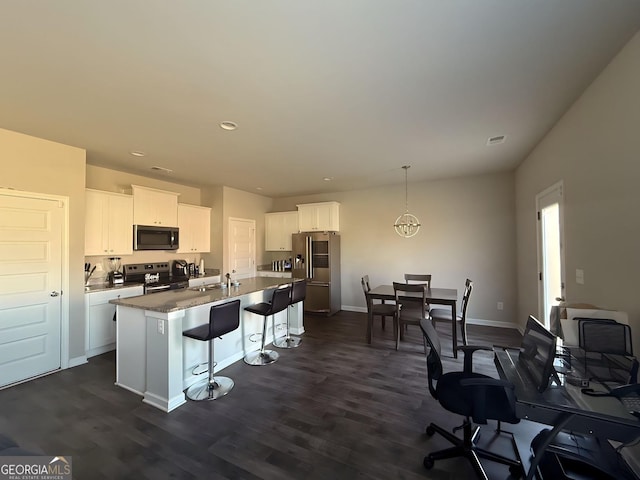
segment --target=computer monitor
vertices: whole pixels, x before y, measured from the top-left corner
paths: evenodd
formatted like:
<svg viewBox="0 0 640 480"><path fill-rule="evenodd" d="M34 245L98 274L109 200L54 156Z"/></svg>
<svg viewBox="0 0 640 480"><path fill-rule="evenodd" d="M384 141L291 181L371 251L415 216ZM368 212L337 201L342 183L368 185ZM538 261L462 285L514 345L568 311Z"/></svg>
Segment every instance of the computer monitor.
<svg viewBox="0 0 640 480"><path fill-rule="evenodd" d="M542 392L548 387L551 375L554 373L554 361L556 350L557 337L546 328L536 319L531 314L528 318L522 342L521 349L519 356L519 363L523 365L533 379L534 385L538 392Z"/></svg>

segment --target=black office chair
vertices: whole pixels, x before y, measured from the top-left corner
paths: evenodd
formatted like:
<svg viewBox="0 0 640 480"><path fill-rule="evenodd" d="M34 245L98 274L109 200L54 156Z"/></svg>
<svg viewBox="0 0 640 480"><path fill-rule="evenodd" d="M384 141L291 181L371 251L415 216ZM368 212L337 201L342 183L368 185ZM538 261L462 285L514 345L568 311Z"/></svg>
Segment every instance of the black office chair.
<svg viewBox="0 0 640 480"><path fill-rule="evenodd" d="M444 373L440 357L441 346L438 336L431 322L424 318L420 323L426 350L429 346L427 355L428 385L430 393L447 410L465 417L463 424L453 430L463 429L463 438L458 437L434 423L427 426L426 433L430 436L437 432L454 445L454 447L431 453L424 457L424 468L431 469L437 460L462 456L469 460L479 478L488 479L478 457L480 457L509 466L512 475L519 476L524 473L513 437L512 442L517 460L513 460L475 446L475 442L480 427L473 428L472 420L478 424L486 424L488 420L498 420L497 432L501 432L499 422L518 423L519 419L515 415L515 400L514 385L508 382L472 372L472 353L479 349L492 350L488 347L472 346L462 346L458 348L465 353L463 371Z"/></svg>
<svg viewBox="0 0 640 480"><path fill-rule="evenodd" d="M198 382L187 389L187 397L193 400L213 400L225 395L233 388L234 384L233 380L227 377L214 376L214 339L239 328L239 317L240 299L226 303L212 306L210 309L209 323L182 332L184 336L209 343L208 364L208 378Z"/></svg>
<svg viewBox="0 0 640 480"><path fill-rule="evenodd" d="M263 329L260 350L248 353L244 358L245 363L256 366L263 366L273 363L278 360L279 354L272 350L266 350L265 345L267 330L267 320L269 316L272 316L286 309L290 303L291 285L277 288L274 290L271 302L263 302L245 307L245 310L258 315L263 316Z"/></svg>

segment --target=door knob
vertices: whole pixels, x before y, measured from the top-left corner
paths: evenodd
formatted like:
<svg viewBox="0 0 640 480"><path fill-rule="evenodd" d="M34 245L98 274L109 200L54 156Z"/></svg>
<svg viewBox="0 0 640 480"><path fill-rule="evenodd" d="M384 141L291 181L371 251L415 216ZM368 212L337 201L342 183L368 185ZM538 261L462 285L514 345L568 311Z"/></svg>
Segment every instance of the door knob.
<svg viewBox="0 0 640 480"><path fill-rule="evenodd" d="M59 292L56 291L52 291L50 294L51 297L55 297L59 296Z"/></svg>

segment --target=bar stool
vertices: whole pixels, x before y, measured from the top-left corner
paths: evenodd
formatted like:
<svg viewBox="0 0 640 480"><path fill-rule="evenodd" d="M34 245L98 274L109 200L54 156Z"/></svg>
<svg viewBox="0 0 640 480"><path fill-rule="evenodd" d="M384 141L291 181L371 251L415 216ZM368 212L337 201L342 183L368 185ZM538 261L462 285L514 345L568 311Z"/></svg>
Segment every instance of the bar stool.
<svg viewBox="0 0 640 480"><path fill-rule="evenodd" d="M231 378L220 376L214 376L214 339L239 328L239 322L240 300L235 300L223 304L215 305L210 308L209 319L209 323L184 331L182 335L197 340L209 342L208 365L209 378L198 382L189 387L186 393L188 398L195 401L206 400L213 400L228 394L235 384Z"/></svg>
<svg viewBox="0 0 640 480"><path fill-rule="evenodd" d="M267 303L263 302L245 307L245 310L264 317L263 324L263 330L260 350L248 353L244 358L245 363L256 366L268 365L275 362L280 357L277 352L270 350L264 350L267 331L267 318L287 308L290 302L291 288L290 284L284 287L280 287L274 290L271 302Z"/></svg>
<svg viewBox="0 0 640 480"><path fill-rule="evenodd" d="M303 301L306 297L306 281L293 282L291 289L291 296L287 311L286 336L274 341L273 346L280 348L293 348L298 347L301 341L300 337L290 335L290 308L297 303Z"/></svg>

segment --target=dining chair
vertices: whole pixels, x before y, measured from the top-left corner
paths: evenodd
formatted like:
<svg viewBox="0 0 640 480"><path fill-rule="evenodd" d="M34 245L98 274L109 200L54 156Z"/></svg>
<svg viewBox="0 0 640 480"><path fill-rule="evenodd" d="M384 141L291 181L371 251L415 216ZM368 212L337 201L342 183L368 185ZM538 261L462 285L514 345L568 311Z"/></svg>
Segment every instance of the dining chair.
<svg viewBox="0 0 640 480"><path fill-rule="evenodd" d="M461 312L456 315L456 320L459 324L460 328L459 329L462 335L463 344L467 346L466 317L469 299L473 288L473 283L470 279L466 279L465 286L462 299ZM447 308L432 308L429 313L432 320L432 324L435 326L437 321L445 321L450 323L452 319L451 316L451 310Z"/></svg>
<svg viewBox="0 0 640 480"><path fill-rule="evenodd" d="M369 321L370 323L372 319L376 315L381 317L381 324L383 331L385 328L385 320L387 316L393 318L394 334L396 333L397 327L396 306L392 304L386 304L384 300L380 303L373 303L373 299L370 297L369 293L371 289L368 275L364 275L361 279L362 288L365 296ZM368 324L368 328L372 333L372 324Z"/></svg>
<svg viewBox="0 0 640 480"><path fill-rule="evenodd" d="M396 332L396 350L399 350L399 343L404 337L404 329L409 325L420 325L420 321L429 318L426 306L426 293L427 287L423 284L413 284L393 282L395 298L396 317L398 324L398 329Z"/></svg>
<svg viewBox="0 0 640 480"><path fill-rule="evenodd" d="M404 273L405 283L415 282L413 283L422 283L427 285L427 288L431 288L431 282L432 274L414 274Z"/></svg>
<svg viewBox="0 0 640 480"><path fill-rule="evenodd" d="M432 274L418 274L404 273L405 282L407 283L422 284L426 285L427 289L431 289L431 282ZM426 306L426 310L428 311L430 310L430 306L427 302ZM406 329L406 324L405 327Z"/></svg>

